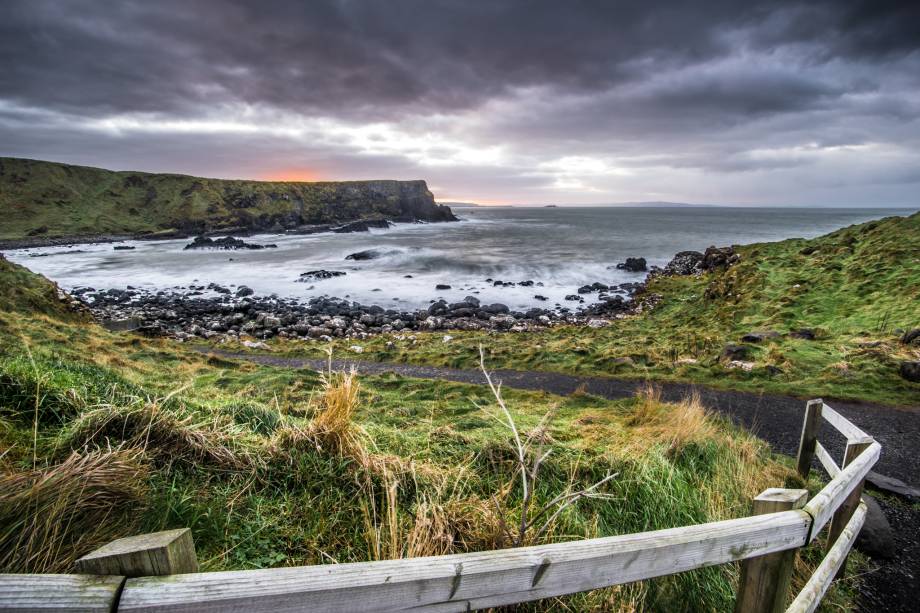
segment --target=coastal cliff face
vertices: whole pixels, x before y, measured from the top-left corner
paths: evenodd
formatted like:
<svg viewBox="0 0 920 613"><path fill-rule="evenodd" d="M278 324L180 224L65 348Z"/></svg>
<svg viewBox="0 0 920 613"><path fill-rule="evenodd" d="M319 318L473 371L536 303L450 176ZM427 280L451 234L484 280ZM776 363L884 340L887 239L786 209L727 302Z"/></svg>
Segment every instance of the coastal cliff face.
<svg viewBox="0 0 920 613"><path fill-rule="evenodd" d="M185 235L213 232L291 231L304 226L341 223L367 219L438 222L457 220L448 207L436 204L424 181L272 182L211 179L179 175L113 171L41 161L0 157L0 239L9 240L33 239L37 241L63 237L80 237L116 234L151 236Z"/></svg>

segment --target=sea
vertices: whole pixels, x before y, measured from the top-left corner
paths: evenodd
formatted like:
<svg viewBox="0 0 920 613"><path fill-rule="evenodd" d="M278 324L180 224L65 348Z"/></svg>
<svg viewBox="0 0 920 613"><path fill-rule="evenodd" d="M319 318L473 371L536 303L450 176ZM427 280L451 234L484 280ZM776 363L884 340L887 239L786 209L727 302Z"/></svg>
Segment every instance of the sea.
<svg viewBox="0 0 920 613"><path fill-rule="evenodd" d="M613 285L644 280L644 275L615 268L628 257L644 257L650 265L663 266L679 251L821 235L842 227L892 215L909 215L917 209L855 208L647 207L484 207L455 209L459 223L401 224L368 233L297 235L257 235L244 238L248 242L277 244L277 248L258 250L183 250L190 240L132 241L11 250L5 253L9 259L44 275L70 290L78 287L188 291L189 287L214 283L233 289L246 285L259 294L306 300L318 296L345 298L364 304L403 309L421 308L438 298L456 302L471 294L488 303L501 302L514 309L573 305L564 298L577 292L579 286L596 282ZM302 283L300 273L317 270L342 271L344 276ZM361 261L346 260L349 254L370 249L380 252L379 258ZM134 246L134 250L114 250L115 245ZM584 296L590 301L598 294Z"/></svg>

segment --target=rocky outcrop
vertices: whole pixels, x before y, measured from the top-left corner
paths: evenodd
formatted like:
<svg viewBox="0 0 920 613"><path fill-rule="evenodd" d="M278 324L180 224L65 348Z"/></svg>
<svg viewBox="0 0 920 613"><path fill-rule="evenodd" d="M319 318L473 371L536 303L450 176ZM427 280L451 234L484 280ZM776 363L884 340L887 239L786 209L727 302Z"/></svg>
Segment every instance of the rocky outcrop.
<svg viewBox="0 0 920 613"><path fill-rule="evenodd" d="M207 249L238 250L242 249L251 250L259 250L267 248L277 248L276 244L264 244L248 243L240 239L229 236L217 239L214 239L203 236L197 236L192 242L184 247L184 250L197 249Z"/></svg>
<svg viewBox="0 0 920 613"><path fill-rule="evenodd" d="M645 258L638 258L628 257L625 261L616 265L616 269L625 270L629 272L642 272L647 271L647 262Z"/></svg>
<svg viewBox="0 0 920 613"><path fill-rule="evenodd" d="M5 223L0 238L32 245L51 244L65 236L69 242L85 242L102 237L180 237L221 234L243 235L264 232L312 233L319 231L350 232L387 227L390 222L444 222L457 220L449 207L437 204L425 181L264 182L212 179L178 175L112 171L33 160L0 157L0 211Z"/></svg>

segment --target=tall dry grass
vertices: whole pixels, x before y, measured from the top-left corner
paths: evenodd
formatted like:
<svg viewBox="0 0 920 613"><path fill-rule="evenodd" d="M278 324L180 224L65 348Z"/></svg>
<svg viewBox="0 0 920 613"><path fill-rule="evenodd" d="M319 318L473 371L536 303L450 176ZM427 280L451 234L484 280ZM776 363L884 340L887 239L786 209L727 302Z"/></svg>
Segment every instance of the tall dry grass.
<svg viewBox="0 0 920 613"><path fill-rule="evenodd" d="M116 538L132 534L137 525L147 494L148 467L143 461L143 451L136 449L122 449L111 451L93 451L85 454L73 453L63 462L54 466L0 474L0 571L5 572L30 573L56 573L69 571L75 559Z"/></svg>

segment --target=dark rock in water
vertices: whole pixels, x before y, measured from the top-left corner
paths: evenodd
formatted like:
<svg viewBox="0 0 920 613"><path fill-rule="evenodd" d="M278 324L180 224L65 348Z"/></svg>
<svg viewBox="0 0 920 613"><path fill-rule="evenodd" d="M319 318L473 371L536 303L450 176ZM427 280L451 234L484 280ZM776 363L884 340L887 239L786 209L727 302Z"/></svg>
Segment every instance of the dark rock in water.
<svg viewBox="0 0 920 613"><path fill-rule="evenodd" d="M437 284L435 287L436 290L447 290L451 289L451 286L446 284Z"/></svg>
<svg viewBox="0 0 920 613"><path fill-rule="evenodd" d="M866 495L862 498L867 506L867 512L865 522L858 535L854 546L864 553L876 559L890 559L895 557L896 547L892 528L877 501L872 496Z"/></svg>
<svg viewBox="0 0 920 613"><path fill-rule="evenodd" d="M444 314L448 312L449 308L445 300L440 300L433 303L428 307L427 312L430 315L439 315Z"/></svg>
<svg viewBox="0 0 920 613"><path fill-rule="evenodd" d="M722 357L729 360L744 360L748 354L749 348L744 345L728 344L724 346L721 355Z"/></svg>
<svg viewBox="0 0 920 613"><path fill-rule="evenodd" d="M462 301L472 307L477 308L480 306L480 300L473 296L466 296Z"/></svg>
<svg viewBox="0 0 920 613"><path fill-rule="evenodd" d="M583 294L595 292L600 291L607 291L610 287L602 283L596 282L595 283L588 285L583 286L578 289L578 294Z"/></svg>
<svg viewBox="0 0 920 613"><path fill-rule="evenodd" d="M384 219L375 219L373 220L361 220L349 223L336 227L330 229L331 232L338 233L368 232L371 228L386 229L390 228L390 223Z"/></svg>
<svg viewBox="0 0 920 613"><path fill-rule="evenodd" d="M625 262L616 264L617 269L625 270L631 272L640 272L647 271L647 263L645 258L636 258L628 257Z"/></svg>
<svg viewBox="0 0 920 613"><path fill-rule="evenodd" d="M534 281L530 280L526 280L518 283L518 285L522 286L523 287L531 287L534 285Z"/></svg>
<svg viewBox="0 0 920 613"><path fill-rule="evenodd" d="M906 345L916 344L920 345L920 328L915 328L904 333L901 339L901 342Z"/></svg>
<svg viewBox="0 0 920 613"><path fill-rule="evenodd" d="M900 364L899 373L901 377L908 381L916 383L920 383L920 361L905 361Z"/></svg>
<svg viewBox="0 0 920 613"><path fill-rule="evenodd" d="M229 236L217 239L213 239L205 236L197 236L192 242L184 247L185 250L207 248L232 250L241 249L257 250L268 248L277 248L276 244L264 244L246 243L245 241Z"/></svg>
<svg viewBox="0 0 920 613"><path fill-rule="evenodd" d="M701 269L707 271L728 267L740 261L740 255L736 254L731 246L719 248L711 245L705 252L700 263Z"/></svg>
<svg viewBox="0 0 920 613"><path fill-rule="evenodd" d="M135 246L121 245L117 245L112 248L117 251L124 250L135 250L136 248Z"/></svg>
<svg viewBox="0 0 920 613"><path fill-rule="evenodd" d="M244 297L249 296L254 294L254 290L253 290L247 286L240 286L236 292L236 297Z"/></svg>
<svg viewBox="0 0 920 613"><path fill-rule="evenodd" d="M580 296L576 294L572 295L566 295L564 299L567 301L573 301L582 302L585 300Z"/></svg>
<svg viewBox="0 0 920 613"><path fill-rule="evenodd" d="M547 301L548 299L548 297L541 295L534 295L534 299L542 301Z"/></svg>
<svg viewBox="0 0 920 613"><path fill-rule="evenodd" d="M386 254L383 251L375 249L371 249L350 254L345 258L346 260L361 261L376 259Z"/></svg>
<svg viewBox="0 0 920 613"><path fill-rule="evenodd" d="M700 267L704 254L697 251L683 251L676 254L663 270L665 274L682 276L694 274L702 269Z"/></svg>
<svg viewBox="0 0 920 613"><path fill-rule="evenodd" d="M481 307L481 310L487 313L492 314L504 314L509 313L510 309L507 305L500 303L495 303L487 305Z"/></svg>
<svg viewBox="0 0 920 613"><path fill-rule="evenodd" d="M920 488L914 487L898 479L870 471L866 477L866 484L871 488L889 494L897 495L913 503L920 501Z"/></svg>
<svg viewBox="0 0 920 613"><path fill-rule="evenodd" d="M803 328L790 332L789 336L795 338L806 340L815 340L816 336L817 336L815 330L806 328Z"/></svg>
<svg viewBox="0 0 920 613"><path fill-rule="evenodd" d="M342 271L315 270L302 273L299 276L298 282L310 282L318 280L322 280L346 275L346 273Z"/></svg>

